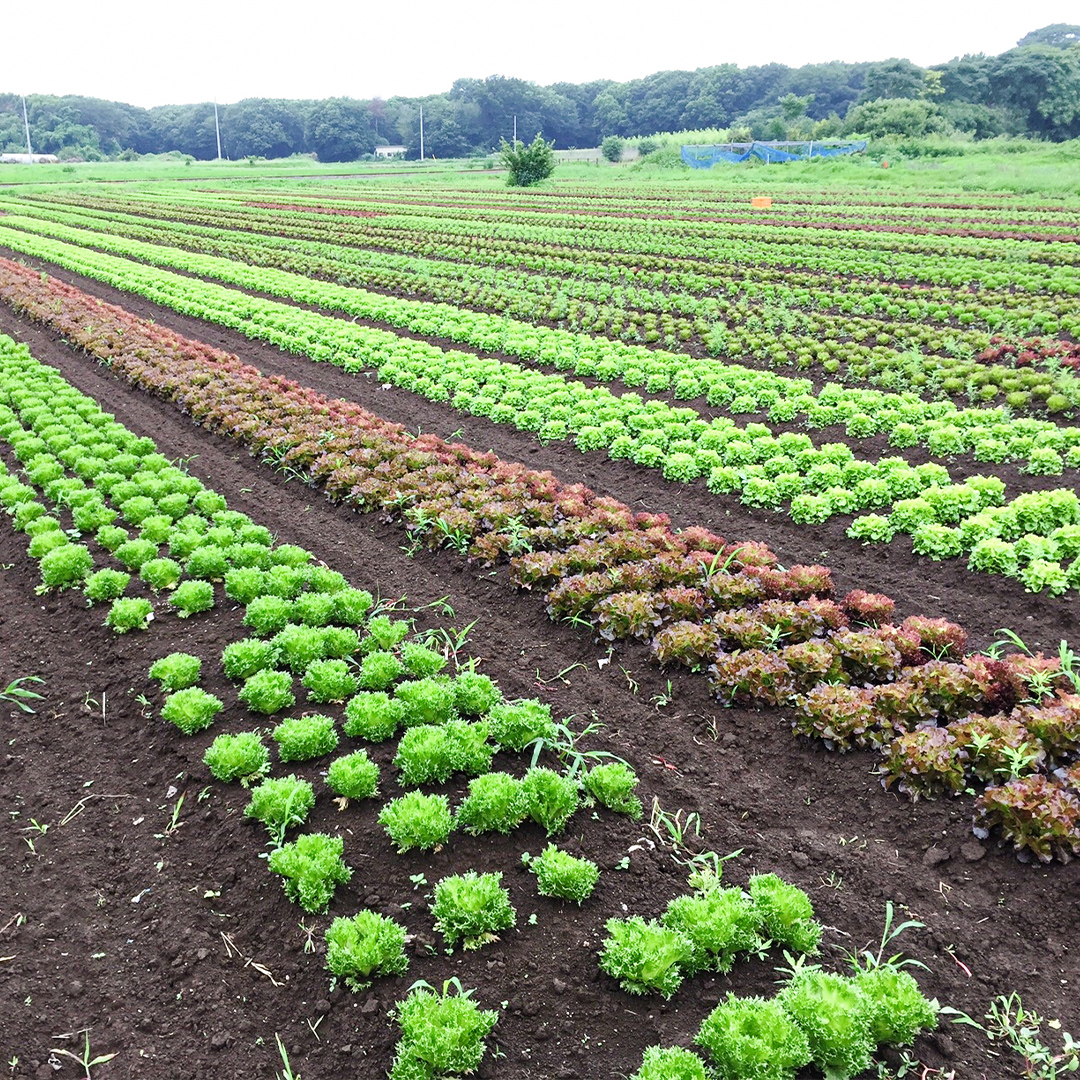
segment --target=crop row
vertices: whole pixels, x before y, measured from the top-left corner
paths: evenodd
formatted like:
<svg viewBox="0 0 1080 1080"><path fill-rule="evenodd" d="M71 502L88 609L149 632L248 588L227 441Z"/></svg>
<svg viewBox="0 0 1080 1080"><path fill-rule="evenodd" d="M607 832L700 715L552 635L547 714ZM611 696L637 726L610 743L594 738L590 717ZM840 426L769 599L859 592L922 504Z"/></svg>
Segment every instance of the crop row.
<svg viewBox="0 0 1080 1080"><path fill-rule="evenodd" d="M963 297L898 286L874 286L854 296L848 282L827 283L813 276L801 283L790 273L772 283L754 283L736 271L721 283L711 278L706 292L662 291L626 282L605 285L594 280L488 269L442 260L424 260L271 236L258 239L236 230L207 229L116 214L105 221L9 201L14 211L29 209L34 218L10 213L5 225L58 236L161 263L163 259L107 238L103 233L172 246L348 285L407 292L412 296L503 313L534 322L553 322L564 328L679 348L690 341L712 353L804 368L816 365L851 378L893 388L911 386L988 402L1004 395L1013 406L1037 405L1057 412L1075 402L1078 394L1071 371L1080 360L1077 348L1055 338L1024 338L1023 334L1056 332L1059 322L1040 307L1020 307L1020 296L1004 291L979 297L978 307ZM1000 340L963 328L977 319L989 328L1009 326L1009 336ZM92 235L47 228L44 221L95 228ZM650 383L665 387L657 360L647 360ZM685 274L688 283L701 288L701 276ZM934 354L931 360L920 354L923 348Z"/></svg>
<svg viewBox="0 0 1080 1080"><path fill-rule="evenodd" d="M382 506L399 516L416 538L491 561L510 555L513 578L526 588L543 587L551 616L590 623L603 639L638 638L650 644L659 661L707 669L714 690L723 701L797 706L796 730L840 744L880 746L889 754L900 736L925 726L1006 714L1031 695L1038 704L1071 685L1070 664L1015 654L1003 661L964 655L966 637L959 627L941 620L911 617L898 627L888 623L893 601L858 591L835 603L828 570L822 567L778 568L771 552L760 543L730 544L700 528L674 534L661 515L634 515L614 500L597 498L580 485L564 489L554 479L425 435L415 439L348 403L332 402L279 379L267 380L229 357L89 300L66 286L31 278L41 297L63 297L64 303L19 301L131 380L180 404L193 418L322 483L329 494L367 508ZM1036 771L1061 768L1075 747L1045 744L1035 758ZM862 687L870 696L851 703L849 689Z"/></svg>
<svg viewBox="0 0 1080 1080"><path fill-rule="evenodd" d="M785 502L794 521L815 524L836 515L893 506L888 518L875 513L855 520L850 534L865 542L888 542L897 531L913 533L914 551L938 559L970 552L972 569L1019 575L1028 589L1061 592L1077 586L1076 554L1059 530L1080 523L1080 501L1067 489L1022 495L1001 508L1005 488L996 478L972 478L964 485L953 485L947 468L931 463L912 468L901 458L886 458L875 464L857 459L845 443L833 443L816 450L808 436L793 432L774 437L766 425L750 424L741 429L728 419L703 420L696 412L627 394L617 399L609 391L520 368L495 359L442 351L431 345L282 305L51 241L29 239L28 250L192 314L207 317L313 358L339 362L347 370L378 363L379 379L493 420L536 432L541 439L572 439L580 450L606 449L608 456L659 469L667 479L689 482L703 476L717 494L739 491L744 504L777 508ZM893 441L903 444L923 439L942 453L964 451L974 442L976 456L1000 458L1026 449L1028 471L1055 474L1080 461L1080 430L1034 420L978 426L986 412L935 410L945 416L916 425L900 418L924 416L932 408L916 400L895 399L893 412L877 411L872 426L891 419ZM844 391L825 391L815 401L814 410L833 418L849 406ZM1031 543L1002 552L997 546L1030 537ZM734 394L735 374L730 372L724 388ZM965 431L951 420L958 418L973 425ZM859 431L859 413L847 425Z"/></svg>

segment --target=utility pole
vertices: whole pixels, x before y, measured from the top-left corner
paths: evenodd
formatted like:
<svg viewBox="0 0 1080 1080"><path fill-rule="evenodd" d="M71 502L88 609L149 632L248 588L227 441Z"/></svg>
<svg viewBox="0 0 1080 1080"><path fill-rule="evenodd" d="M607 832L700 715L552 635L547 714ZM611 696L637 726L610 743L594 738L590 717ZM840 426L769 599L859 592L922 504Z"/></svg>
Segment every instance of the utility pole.
<svg viewBox="0 0 1080 1080"><path fill-rule="evenodd" d="M423 107L421 103L420 108L420 158L422 162L424 159L424 140L423 117Z"/></svg>
<svg viewBox="0 0 1080 1080"><path fill-rule="evenodd" d="M215 126L217 141L217 158L219 161L222 159L221 140L219 120L218 109L217 103L215 98L214 103Z"/></svg>
<svg viewBox="0 0 1080 1080"><path fill-rule="evenodd" d="M516 113L513 119L513 144L516 150L517 136L517 128Z"/></svg>
<svg viewBox="0 0 1080 1080"><path fill-rule="evenodd" d="M27 154L32 156L32 150L30 136L27 113L25 98L24 94L22 97L22 104L24 116L24 124L27 150Z"/></svg>

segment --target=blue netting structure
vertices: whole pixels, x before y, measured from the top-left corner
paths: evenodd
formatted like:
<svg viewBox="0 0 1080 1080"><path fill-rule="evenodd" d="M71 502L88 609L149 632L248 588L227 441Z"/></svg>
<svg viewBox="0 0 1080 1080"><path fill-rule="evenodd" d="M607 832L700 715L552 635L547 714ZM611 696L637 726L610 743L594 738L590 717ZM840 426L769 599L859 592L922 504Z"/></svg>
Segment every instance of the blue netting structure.
<svg viewBox="0 0 1080 1080"><path fill-rule="evenodd" d="M709 168L718 162L731 163L745 162L753 157L768 163L775 163L854 154L865 151L868 143L864 140L852 142L840 143L832 141L731 143L708 146L681 146L682 161L693 168Z"/></svg>

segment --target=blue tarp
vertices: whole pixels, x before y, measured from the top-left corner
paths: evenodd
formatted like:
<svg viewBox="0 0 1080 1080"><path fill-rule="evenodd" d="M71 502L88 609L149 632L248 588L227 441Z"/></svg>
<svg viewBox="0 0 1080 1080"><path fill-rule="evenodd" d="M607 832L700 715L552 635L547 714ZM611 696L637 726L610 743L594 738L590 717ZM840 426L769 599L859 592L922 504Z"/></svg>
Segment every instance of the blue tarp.
<svg viewBox="0 0 1080 1080"><path fill-rule="evenodd" d="M761 142L707 146L681 146L681 159L692 168L709 168L717 162L739 163L755 157L767 163L775 163L852 154L866 150L867 142L863 140L842 145L830 145L814 142L776 144ZM795 148L794 150L781 149L780 146Z"/></svg>

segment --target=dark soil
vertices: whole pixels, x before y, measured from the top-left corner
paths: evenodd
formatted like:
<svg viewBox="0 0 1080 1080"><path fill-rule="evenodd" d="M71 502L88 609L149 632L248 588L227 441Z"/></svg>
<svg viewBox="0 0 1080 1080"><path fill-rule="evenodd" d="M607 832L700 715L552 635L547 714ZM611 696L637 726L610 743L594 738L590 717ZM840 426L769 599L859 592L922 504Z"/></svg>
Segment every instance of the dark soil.
<svg viewBox="0 0 1080 1080"><path fill-rule="evenodd" d="M597 860L604 871L597 892L580 910L540 898L519 856L546 843L535 825L500 838L456 836L435 856L397 856L376 822L378 805L353 805L341 813L322 788L309 828L343 833L354 879L338 891L328 916L303 916L259 859L266 836L242 815L246 793L212 781L200 758L216 732L252 728L219 670L220 649L241 634L240 615L221 596L215 611L181 622L159 601L149 633L115 636L77 592L36 597L37 565L25 555L25 537L3 527L0 538L0 686L31 673L43 678L33 716L0 702L6 746L0 759L0 861L0 1057L14 1077L79 1076L83 1071L55 1048L81 1053L87 1027L92 1055L115 1054L93 1077L270 1077L279 1066L274 1033L287 1045L294 1071L314 1080L385 1075L398 1033L387 1012L416 978L437 984L456 974L486 1008L504 1004L481 1077L620 1077L635 1071L648 1044L689 1044L706 1014L727 992L772 994L780 955L737 964L730 975L690 979L671 1000L628 997L596 967L604 920L632 912L654 917L685 887L685 872L643 824L579 811L562 844ZM930 967L918 979L938 1000L980 1017L997 994L1018 991L1026 1005L1076 1030L1078 866L1027 866L970 836L970 799L912 803L880 789L871 754L834 755L791 737L781 712L718 708L700 676L662 672L632 648L611 657L579 630L547 621L537 597L513 591L504 572L479 569L448 553L405 555L398 525L336 508L296 481L287 482L225 440L196 428L171 406L129 388L95 363L2 308L0 326L110 411L287 542L302 544L357 584L419 609L420 626L472 626L466 649L510 696L541 697L579 726L596 716L605 731L589 745L622 755L640 772L646 802L701 815L705 849L744 852L726 865L726 880L741 885L752 871L776 871L810 892L832 947L858 949L880 938L886 899L927 925L898 944ZM688 523L767 541L785 562L822 561L833 567L838 587L888 592L908 611L947 615L966 625L979 645L1005 624L1045 648L1075 634L1075 603L1025 595L1015 583L969 575L960 564L929 564L893 547L858 549L835 526L808 530L695 489L666 484L643 469L550 445L263 346L57 270L64 280L322 391L353 397L379 414L496 451ZM410 972L361 994L330 988L319 943L330 918L363 906L400 918L412 933ZM439 877L468 869L504 871L519 926L477 952L444 955L425 896ZM203 685L229 705L213 730L185 739L159 717L160 696L145 673L152 660L178 648L203 657ZM974 1029L945 1023L914 1050L928 1067L984 1080L1021 1074L1019 1059L997 1056ZM383 770L383 796L396 794L391 745L372 748ZM315 928L312 954L300 922ZM295 770L317 781L318 763Z"/></svg>

